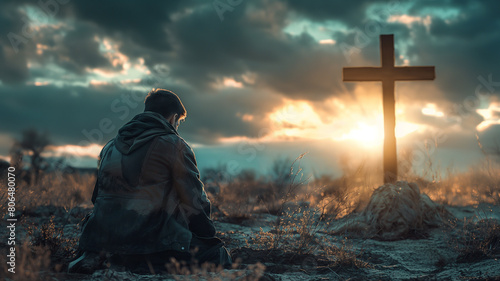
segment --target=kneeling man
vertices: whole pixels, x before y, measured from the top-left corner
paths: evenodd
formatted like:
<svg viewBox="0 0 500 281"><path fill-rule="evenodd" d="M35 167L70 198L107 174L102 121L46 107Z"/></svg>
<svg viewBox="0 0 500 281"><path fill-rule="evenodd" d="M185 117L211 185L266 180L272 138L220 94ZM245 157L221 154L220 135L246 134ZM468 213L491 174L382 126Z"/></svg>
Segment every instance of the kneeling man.
<svg viewBox="0 0 500 281"><path fill-rule="evenodd" d="M179 97L171 91L160 89L154 89L146 96L144 112L137 115L120 129L116 137L106 144L99 155L98 168L98 175L92 198L94 209L84 222L79 244L79 257L69 264L68 272L90 273L102 267L105 260L127 266L142 264L162 266L172 258L189 262L196 259L198 263L210 262L227 266L232 264L231 258L222 241L215 236L216 231L211 218L211 205L201 181L194 153L190 147L179 135L177 131L179 124L186 116L186 111Z"/></svg>

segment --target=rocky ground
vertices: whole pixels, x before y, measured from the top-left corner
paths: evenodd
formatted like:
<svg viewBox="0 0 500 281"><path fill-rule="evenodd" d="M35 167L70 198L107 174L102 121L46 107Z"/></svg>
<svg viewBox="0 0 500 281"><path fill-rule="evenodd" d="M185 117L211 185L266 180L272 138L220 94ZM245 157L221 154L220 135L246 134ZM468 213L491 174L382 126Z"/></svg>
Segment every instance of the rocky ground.
<svg viewBox="0 0 500 281"><path fill-rule="evenodd" d="M233 269L216 272L199 272L195 274L150 274L142 275L116 269L101 270L89 275L64 273L71 255L71 251L79 232L79 223L86 213L91 210L89 206L82 206L75 208L69 213L62 208L51 206L39 207L33 210L20 213L16 233L19 242L27 235L37 237L31 242L52 249L53 253L49 256L26 248L18 251L17 274L1 271L6 280L21 280L25 278L35 280L188 280L196 279L205 280L227 279L232 280L304 280L500 280L500 230L497 225L500 220L500 207L495 205L456 207L446 206L447 210L457 218L447 226L438 227L403 240L385 241L363 238L344 237L340 235L333 235L327 228L319 227L310 241L312 249L301 254L288 250L286 246L289 241L282 241L283 249L266 247L264 241L272 235L277 216L269 214L253 214L236 217L218 216L215 221L219 234L240 264ZM0 231L0 246L2 250L1 263L5 265L6 245L8 232L5 226ZM318 245L316 241L329 241L328 246L331 252L325 250L323 244ZM23 272L22 267L32 268L34 272ZM482 243L478 240L490 239L489 243ZM293 235L284 238L294 240ZM298 233L295 239L301 239ZM490 248L481 249L485 245Z"/></svg>

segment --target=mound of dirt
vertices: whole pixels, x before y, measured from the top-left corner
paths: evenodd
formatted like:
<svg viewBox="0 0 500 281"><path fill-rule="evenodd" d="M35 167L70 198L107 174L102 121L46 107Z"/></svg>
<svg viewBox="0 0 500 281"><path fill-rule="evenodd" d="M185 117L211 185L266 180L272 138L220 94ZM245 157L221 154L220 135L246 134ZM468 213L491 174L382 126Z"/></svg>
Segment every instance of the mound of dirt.
<svg viewBox="0 0 500 281"><path fill-rule="evenodd" d="M381 240L397 240L420 236L424 237L427 230L433 228L443 225L452 215L442 206L432 201L426 194L422 194L417 184L404 181L399 181L394 184L386 184L377 188L373 193L367 206L360 214L349 218L340 223L335 231L337 233L344 233L353 236L360 235Z"/></svg>

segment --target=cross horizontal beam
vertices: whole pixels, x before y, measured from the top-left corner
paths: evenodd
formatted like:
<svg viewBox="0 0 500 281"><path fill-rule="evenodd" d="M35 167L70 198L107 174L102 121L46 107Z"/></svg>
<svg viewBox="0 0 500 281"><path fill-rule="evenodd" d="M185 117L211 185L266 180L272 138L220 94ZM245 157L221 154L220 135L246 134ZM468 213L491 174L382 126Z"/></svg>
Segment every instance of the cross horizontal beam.
<svg viewBox="0 0 500 281"><path fill-rule="evenodd" d="M401 67L343 67L343 81L349 82L362 81L401 81L424 80L435 80L435 66L415 66L407 67L403 66Z"/></svg>

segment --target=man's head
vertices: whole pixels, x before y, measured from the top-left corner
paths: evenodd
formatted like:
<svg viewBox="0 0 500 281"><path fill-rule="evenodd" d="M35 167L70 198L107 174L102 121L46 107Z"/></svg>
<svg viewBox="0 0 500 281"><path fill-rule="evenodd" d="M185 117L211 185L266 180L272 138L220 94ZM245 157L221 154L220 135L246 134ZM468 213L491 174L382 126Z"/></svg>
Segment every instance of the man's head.
<svg viewBox="0 0 500 281"><path fill-rule="evenodd" d="M183 121L187 117L187 112L184 106L179 98L176 94L171 91L163 89L154 89L149 92L144 101L145 105L145 111L150 111L158 113L165 117L176 130L179 125L180 121Z"/></svg>

